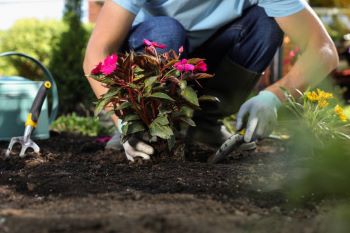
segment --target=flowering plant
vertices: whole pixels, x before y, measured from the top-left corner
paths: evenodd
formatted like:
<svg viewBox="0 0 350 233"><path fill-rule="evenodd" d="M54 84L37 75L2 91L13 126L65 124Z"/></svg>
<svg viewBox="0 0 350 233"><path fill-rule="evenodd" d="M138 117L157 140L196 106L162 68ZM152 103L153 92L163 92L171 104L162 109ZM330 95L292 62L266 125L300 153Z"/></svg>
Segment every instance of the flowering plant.
<svg viewBox="0 0 350 233"><path fill-rule="evenodd" d="M288 91L284 90L287 101L286 106L297 118L305 123L307 128L315 137L318 141L322 142L329 139L343 139L350 140L350 134L348 120L342 107L337 102L333 94L319 89L312 91L307 91L303 93L297 90L300 96L299 98L294 98Z"/></svg>
<svg viewBox="0 0 350 233"><path fill-rule="evenodd" d="M156 48L165 49L165 45L147 40L144 40L145 47L144 52L138 53L131 51L127 53L113 54L107 57L104 61L99 63L91 72L89 76L103 83L109 90L98 100L95 112L96 115L107 106L111 107L111 112L119 117L122 121L122 132L123 140L126 140L131 135L142 132L151 138L160 138L168 141L169 148L173 147L175 140L174 132L179 122L183 122L191 126L196 126L188 113L188 109L193 110L199 108L199 99L195 91L190 85L196 83L200 85L197 80L205 78L210 78L213 76L206 73L207 67L203 59L198 58L184 59L179 59L184 50L182 46L178 52L171 50L164 53L158 53ZM205 96L206 101L212 97Z"/></svg>

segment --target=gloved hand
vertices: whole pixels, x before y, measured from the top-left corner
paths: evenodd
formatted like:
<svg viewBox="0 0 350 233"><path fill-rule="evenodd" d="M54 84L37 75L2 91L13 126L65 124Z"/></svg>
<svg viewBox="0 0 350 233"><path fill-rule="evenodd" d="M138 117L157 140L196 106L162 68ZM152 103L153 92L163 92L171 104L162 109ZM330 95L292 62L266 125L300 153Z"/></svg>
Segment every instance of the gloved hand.
<svg viewBox="0 0 350 233"><path fill-rule="evenodd" d="M121 134L122 122L119 118L117 124L117 126L118 130L116 131L114 135L111 139L106 145L106 149L118 150L122 148L124 149L127 159L133 162L135 157L140 157L146 160L150 159L150 154L151 156L154 152L154 148L144 142L140 137L134 136L130 137L126 142L122 143L121 140Z"/></svg>
<svg viewBox="0 0 350 233"><path fill-rule="evenodd" d="M248 100L241 106L237 116L237 120L236 129L241 130L243 126L245 116L249 115L247 123L246 130L244 137L245 142L250 142L254 138L263 138L268 136L272 131L277 121L277 109L281 106L281 102L277 96L273 93L265 90L266 91L261 91L258 95Z"/></svg>
<svg viewBox="0 0 350 233"><path fill-rule="evenodd" d="M133 162L135 157L140 157L145 160L149 160L151 155L154 153L154 148L135 136L131 136L124 144L123 142L123 146L127 159Z"/></svg>

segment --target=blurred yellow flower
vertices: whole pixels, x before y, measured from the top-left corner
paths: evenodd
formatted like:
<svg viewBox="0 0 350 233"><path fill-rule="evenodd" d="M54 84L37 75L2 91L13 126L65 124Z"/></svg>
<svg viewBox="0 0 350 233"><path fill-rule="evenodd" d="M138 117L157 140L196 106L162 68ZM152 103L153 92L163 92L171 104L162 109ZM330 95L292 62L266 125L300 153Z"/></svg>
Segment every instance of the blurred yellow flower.
<svg viewBox="0 0 350 233"><path fill-rule="evenodd" d="M318 92L319 99L326 100L333 98L333 94L331 93L326 92L319 89L317 89L317 94Z"/></svg>
<svg viewBox="0 0 350 233"><path fill-rule="evenodd" d="M311 102L315 102L319 100L318 94L314 91L310 92L307 92L306 95L309 101L310 100Z"/></svg>
<svg viewBox="0 0 350 233"><path fill-rule="evenodd" d="M344 115L344 111L342 107L338 105L336 105L334 110L335 112L338 116L341 121L346 122L347 120L347 118L345 114Z"/></svg>
<svg viewBox="0 0 350 233"><path fill-rule="evenodd" d="M312 102L318 102L318 106L322 108L327 107L329 105L328 100L334 97L332 93L329 93L319 89L316 90L318 91L307 92L306 95L307 99Z"/></svg>
<svg viewBox="0 0 350 233"><path fill-rule="evenodd" d="M327 107L329 104L327 100L322 99L318 101L318 106L321 108Z"/></svg>

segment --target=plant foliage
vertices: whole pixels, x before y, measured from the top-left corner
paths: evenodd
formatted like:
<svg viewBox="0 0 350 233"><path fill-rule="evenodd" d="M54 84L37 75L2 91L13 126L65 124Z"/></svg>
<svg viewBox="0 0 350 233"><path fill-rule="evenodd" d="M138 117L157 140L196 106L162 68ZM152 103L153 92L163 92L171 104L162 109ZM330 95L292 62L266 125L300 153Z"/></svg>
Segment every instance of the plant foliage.
<svg viewBox="0 0 350 233"><path fill-rule="evenodd" d="M168 141L169 148L173 145L175 137L175 133L178 123L182 122L192 126L195 125L190 116L186 112L187 109L199 109L199 103L197 95L195 91L191 85L199 85L197 79L210 78L213 76L206 73L206 65L203 59L193 58L188 60L179 58L183 50L181 47L178 55L174 50L160 54L158 53L156 48L164 48L164 46L157 43L145 40L146 47L143 53L132 52L108 56L104 62L99 63L92 72L91 77L103 83L110 90L98 100L96 108L96 114L108 106L112 109L111 111L117 115L122 121L122 134L126 140L129 136L136 133L142 132L151 138L160 138Z"/></svg>
<svg viewBox="0 0 350 233"><path fill-rule="evenodd" d="M337 102L332 93L329 93L319 89L312 91L308 91L304 93L297 91L299 94L299 98L294 98L288 91L284 90L287 101L286 106L297 119L300 124L308 129L319 143L324 144L327 140L332 139L350 140L350 130L347 118L342 107Z"/></svg>
<svg viewBox="0 0 350 233"><path fill-rule="evenodd" d="M66 132L84 135L87 136L91 136L108 135L111 133L111 129L105 127L101 125L101 123L98 118L94 117L84 117L76 115L76 113L74 113L67 115L63 115L58 118L52 123L51 128L53 130L59 132Z"/></svg>

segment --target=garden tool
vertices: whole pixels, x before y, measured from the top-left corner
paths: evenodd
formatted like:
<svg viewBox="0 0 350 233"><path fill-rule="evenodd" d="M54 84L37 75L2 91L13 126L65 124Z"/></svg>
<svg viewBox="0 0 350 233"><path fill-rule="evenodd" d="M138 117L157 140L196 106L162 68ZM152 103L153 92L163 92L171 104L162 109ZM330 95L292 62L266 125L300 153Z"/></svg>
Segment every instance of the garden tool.
<svg viewBox="0 0 350 233"><path fill-rule="evenodd" d="M31 136L32 139L47 139L50 137L49 130L49 126L56 118L58 111L59 102L57 86L55 81L50 71L38 60L26 54L18 52L4 52L0 54L0 59L7 59L11 58L11 62L15 60L19 67L19 73L25 65L22 67L21 63L24 62L37 70L41 73L40 77L35 77L35 80L20 76L10 75L6 75L1 69L0 80L0 141L10 141L13 137L17 137L23 135L25 122L28 114L34 101L35 97L43 82L41 81L35 81L43 78L51 83L52 87L50 89L50 106L47 100L44 101L41 111L40 118L36 127Z"/></svg>
<svg viewBox="0 0 350 233"><path fill-rule="evenodd" d="M221 146L215 154L208 159L208 162L211 163L217 163L221 161L226 158L226 156L232 152L233 151L239 148L244 142L244 134L241 130L241 132L231 135Z"/></svg>
<svg viewBox="0 0 350 233"><path fill-rule="evenodd" d="M19 156L23 158L24 156L25 158L25 153L28 148L32 148L33 149L35 153L39 153L40 149L40 148L35 142L31 140L31 135L34 129L36 128L40 114L43 103L47 95L47 90L51 88L51 82L47 81L45 81L41 86L35 98L30 111L27 117L27 119L25 123L25 127L24 136L20 137L15 137L11 139L9 146L6 152L6 158L10 155L13 145L17 143L21 144L21 150Z"/></svg>

